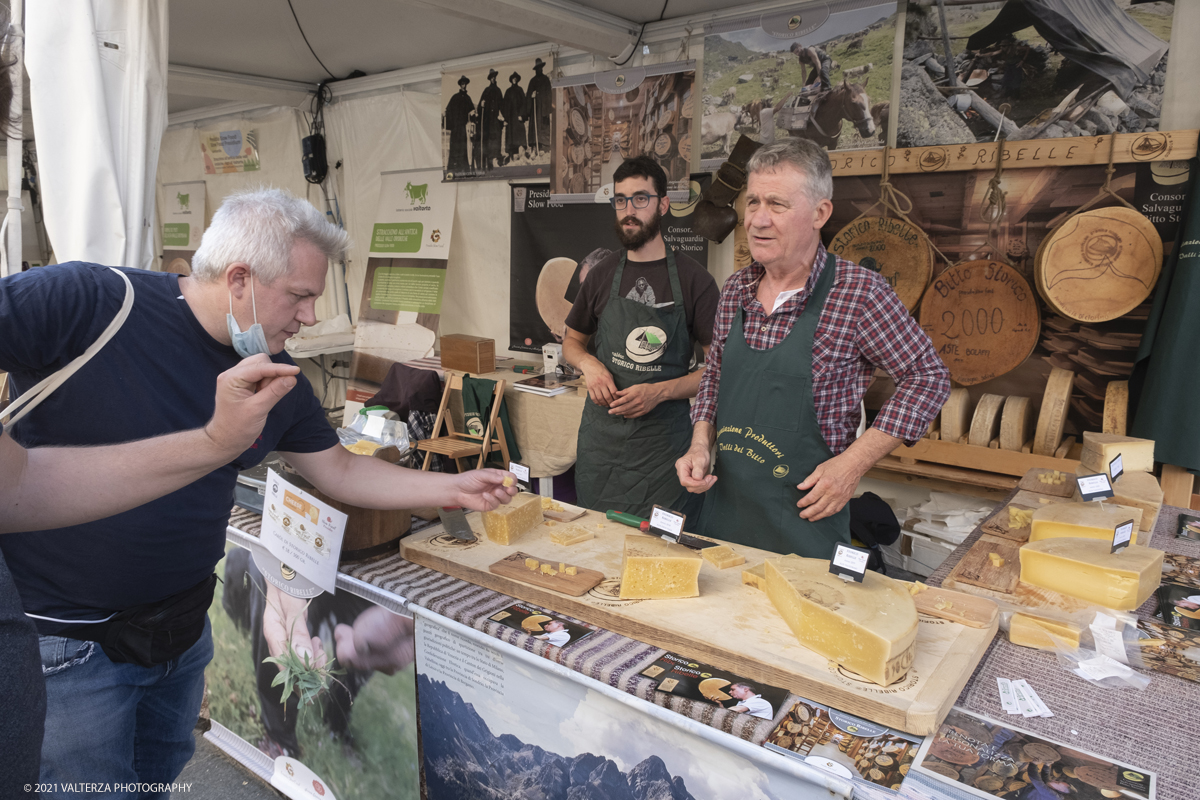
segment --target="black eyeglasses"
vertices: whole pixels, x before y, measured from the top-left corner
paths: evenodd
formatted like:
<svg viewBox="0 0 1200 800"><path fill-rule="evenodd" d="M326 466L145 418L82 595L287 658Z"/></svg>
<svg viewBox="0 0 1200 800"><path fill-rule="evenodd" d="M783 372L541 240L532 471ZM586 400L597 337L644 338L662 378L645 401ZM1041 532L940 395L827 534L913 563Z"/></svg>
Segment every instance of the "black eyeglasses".
<svg viewBox="0 0 1200 800"><path fill-rule="evenodd" d="M632 197L616 196L612 198L611 203L616 210L624 210L630 202L635 209L642 209L647 208L650 204L652 199L659 199L662 195L636 194Z"/></svg>

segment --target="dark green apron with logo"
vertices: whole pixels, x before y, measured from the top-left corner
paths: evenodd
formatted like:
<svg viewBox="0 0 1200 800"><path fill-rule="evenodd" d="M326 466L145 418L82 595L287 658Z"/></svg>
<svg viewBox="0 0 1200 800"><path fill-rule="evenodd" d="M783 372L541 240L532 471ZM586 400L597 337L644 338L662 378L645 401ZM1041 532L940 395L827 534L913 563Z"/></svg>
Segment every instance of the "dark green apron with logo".
<svg viewBox="0 0 1200 800"><path fill-rule="evenodd" d="M601 511L616 510L648 517L654 503L688 514L686 529L694 530L702 503L699 496L687 493L678 482L674 462L687 451L691 440L690 406L687 400L665 400L645 416L629 419L608 414L608 409L596 405L589 397L585 403L578 439L576 470L576 487L580 506ZM666 260L674 304L670 307L657 309L620 296L619 292L626 258L624 253L615 273L607 306L601 315L596 338L596 356L609 371L618 390L642 383L655 383L685 377L693 353L673 249L666 247Z"/></svg>
<svg viewBox="0 0 1200 800"><path fill-rule="evenodd" d="M819 464L833 457L817 421L812 385L812 354L815 328L836 274L836 259L830 254L813 293L784 341L762 352L749 347L743 332L743 310L740 306L730 329L722 357L716 421L717 432L716 483L706 494L703 516L705 535L770 551L824 559L830 558L836 542L850 543L848 506L830 517L812 523L799 517L798 501L806 494L796 488Z"/></svg>

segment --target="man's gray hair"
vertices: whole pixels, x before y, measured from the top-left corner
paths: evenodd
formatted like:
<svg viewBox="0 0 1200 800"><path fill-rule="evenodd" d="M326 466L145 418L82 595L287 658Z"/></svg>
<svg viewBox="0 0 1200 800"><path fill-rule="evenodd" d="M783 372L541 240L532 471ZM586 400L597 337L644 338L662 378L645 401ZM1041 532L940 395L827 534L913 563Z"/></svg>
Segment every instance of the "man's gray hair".
<svg viewBox="0 0 1200 800"><path fill-rule="evenodd" d="M809 140L789 137L762 147L753 154L747 165L747 173L772 171L782 165L791 165L800 171L805 177L805 192L811 202L815 204L822 200L832 200L833 191L831 162L825 149Z"/></svg>
<svg viewBox="0 0 1200 800"><path fill-rule="evenodd" d="M307 242L319 249L330 261L342 260L349 245L348 233L327 221L322 213L305 200L278 188L259 188L229 195L217 210L192 259L192 277L201 282L218 281L229 265L236 262L248 263L252 274L265 284L270 284L287 273L293 247L300 242Z"/></svg>

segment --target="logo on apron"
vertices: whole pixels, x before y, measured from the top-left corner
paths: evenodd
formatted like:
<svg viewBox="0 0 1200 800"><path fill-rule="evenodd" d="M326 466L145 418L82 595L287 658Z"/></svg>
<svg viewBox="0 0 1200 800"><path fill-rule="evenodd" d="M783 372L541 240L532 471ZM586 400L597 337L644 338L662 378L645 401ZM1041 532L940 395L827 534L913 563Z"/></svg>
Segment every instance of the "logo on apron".
<svg viewBox="0 0 1200 800"><path fill-rule="evenodd" d="M484 427L482 421L477 417L471 417L466 422L466 429L469 434L475 436L482 436L484 432Z"/></svg>
<svg viewBox="0 0 1200 800"><path fill-rule="evenodd" d="M773 475L777 478L782 478L786 476L790 471L788 465L784 464L781 464L776 466L773 470Z"/></svg>
<svg viewBox="0 0 1200 800"><path fill-rule="evenodd" d="M654 362L663 355L667 340L667 336L664 330L656 326L642 326L632 330L626 338L626 353L629 359L637 363L644 364Z"/></svg>

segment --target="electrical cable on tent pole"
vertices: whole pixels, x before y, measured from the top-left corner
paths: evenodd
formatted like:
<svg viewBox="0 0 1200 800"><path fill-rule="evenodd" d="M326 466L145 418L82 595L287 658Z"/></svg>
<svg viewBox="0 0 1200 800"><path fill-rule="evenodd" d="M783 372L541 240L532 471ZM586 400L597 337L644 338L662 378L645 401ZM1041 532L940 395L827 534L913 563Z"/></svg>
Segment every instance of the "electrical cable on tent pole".
<svg viewBox="0 0 1200 800"><path fill-rule="evenodd" d="M324 64L316 53L312 46L309 42L305 33L300 23L292 4L292 0L287 0L290 10L303 39L306 45L314 57L331 79L336 79L334 75Z"/></svg>

